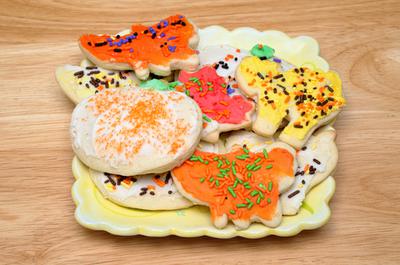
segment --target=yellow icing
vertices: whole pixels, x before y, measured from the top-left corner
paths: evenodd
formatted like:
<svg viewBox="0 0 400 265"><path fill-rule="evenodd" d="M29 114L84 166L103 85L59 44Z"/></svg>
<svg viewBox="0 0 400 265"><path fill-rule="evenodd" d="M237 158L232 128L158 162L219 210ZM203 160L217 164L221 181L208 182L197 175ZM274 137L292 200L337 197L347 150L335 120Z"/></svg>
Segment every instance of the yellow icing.
<svg viewBox="0 0 400 265"><path fill-rule="evenodd" d="M272 124L276 130L284 118L288 115L287 110L291 113L290 117L291 121L285 128L282 133L293 136L301 140L305 138L310 129L326 116L335 111L345 104L345 100L342 95L342 90L341 81L338 75L333 71L326 72L316 69L315 71L305 67L295 68L281 73L279 64L266 60L261 60L257 57L253 56L244 58L239 67L239 71L250 89L254 91L258 94L258 111L259 117ZM304 100L300 99L305 96ZM304 112L303 116L300 115Z"/></svg>

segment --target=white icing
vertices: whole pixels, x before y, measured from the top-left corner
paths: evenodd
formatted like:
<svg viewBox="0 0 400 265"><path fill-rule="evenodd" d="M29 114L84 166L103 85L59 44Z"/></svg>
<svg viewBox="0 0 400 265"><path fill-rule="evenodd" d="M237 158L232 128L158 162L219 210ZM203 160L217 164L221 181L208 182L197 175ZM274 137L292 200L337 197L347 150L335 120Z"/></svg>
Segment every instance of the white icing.
<svg viewBox="0 0 400 265"><path fill-rule="evenodd" d="M160 176L159 180L166 184L162 186L158 185L153 179L156 175L152 174L148 175L138 176L135 177L136 181L134 182L132 181L129 187L124 186L123 184L115 186L115 189L111 191L115 197L121 200L130 197L151 196L155 196L149 193L153 191L155 195L159 196L162 195L171 195L177 193L177 190L173 181L172 177L169 177L168 183L166 183L167 173L157 175ZM100 176L101 183L107 188L108 178L104 173L96 172L96 176ZM146 188L150 186L155 188L153 189L149 189L145 192L142 188ZM118 181L114 175L109 176L116 182ZM140 195L140 193L144 193L145 194Z"/></svg>
<svg viewBox="0 0 400 265"><path fill-rule="evenodd" d="M321 173L326 173L327 167L331 154L328 149L333 145L334 147L333 138L331 137L324 137L312 136L307 143L305 150L300 150L297 154L298 168L296 174L295 181L291 188L281 195L281 199L284 210L284 213L295 214L301 206L316 174ZM310 171L304 172L306 165L311 166L316 169L314 174L309 174ZM290 195L297 191L299 192L289 198ZM319 163L313 160L316 159Z"/></svg>
<svg viewBox="0 0 400 265"><path fill-rule="evenodd" d="M166 92L129 88L124 89L109 89L81 102L74 111L71 124L71 133L75 149L83 149L86 155L103 159L113 167L132 164L140 166L144 163L148 163L150 158L156 160L161 160L165 158L174 159L179 156L189 148L198 137L200 127L199 120L199 114L193 102L179 92L171 91ZM145 126L134 119L126 119L135 109L136 104L141 104L143 101L150 105L145 110L151 109L152 111L163 110L162 115L153 120L154 124ZM104 107L104 103L97 108L95 98L99 98L106 102L114 102ZM170 152L177 140L183 144L178 147L176 152ZM186 128L182 135L177 133L178 126ZM115 147L122 143L122 148L119 152ZM135 145L142 142L142 146ZM136 132L132 133L134 127Z"/></svg>

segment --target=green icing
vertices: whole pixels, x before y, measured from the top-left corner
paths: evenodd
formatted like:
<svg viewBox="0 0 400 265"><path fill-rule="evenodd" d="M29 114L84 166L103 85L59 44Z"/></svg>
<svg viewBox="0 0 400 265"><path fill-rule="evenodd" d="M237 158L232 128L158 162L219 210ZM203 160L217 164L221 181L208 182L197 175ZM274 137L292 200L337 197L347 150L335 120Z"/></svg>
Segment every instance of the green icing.
<svg viewBox="0 0 400 265"><path fill-rule="evenodd" d="M165 81L157 79L153 79L149 80L141 82L140 87L142 88L149 89L153 89L161 91L167 91L174 90L176 86L182 84L178 81L169 83Z"/></svg>
<svg viewBox="0 0 400 265"><path fill-rule="evenodd" d="M266 45L256 44L250 51L253 56L260 57L258 58L264 57L267 59L272 58L274 54L275 50L272 48Z"/></svg>

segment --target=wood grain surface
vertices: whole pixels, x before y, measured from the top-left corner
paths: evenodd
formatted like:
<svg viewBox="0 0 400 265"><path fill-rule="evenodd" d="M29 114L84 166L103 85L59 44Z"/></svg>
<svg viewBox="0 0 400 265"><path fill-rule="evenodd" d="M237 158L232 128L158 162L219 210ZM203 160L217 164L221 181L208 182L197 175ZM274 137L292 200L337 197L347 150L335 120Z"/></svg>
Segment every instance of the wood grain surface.
<svg viewBox="0 0 400 265"><path fill-rule="evenodd" d="M0 128L0 264L238 264L380 264L400 264L400 106L400 1L311 1L307 0L287 1L236 1L232 0L220 1L127 1L22 0L10 1L0 0L0 79L1 83ZM74 218L74 205L70 193L72 184L71 161L73 154L71 150L68 129L73 104L63 94L55 80L54 73L56 66L68 63L78 63L81 57L76 41L80 34L92 32L116 32L134 22L154 22L164 17L179 12L185 14L201 27L218 23L230 29L243 26L284 31L292 36L309 35L319 40L322 55L342 77L348 104L336 123L340 160L336 172L337 190L331 204L333 213L330 222L322 228L314 231L306 231L293 238L268 237L260 240L235 239L221 240L204 237L188 239L171 236L166 238L118 237L99 231L90 231L77 224Z"/></svg>

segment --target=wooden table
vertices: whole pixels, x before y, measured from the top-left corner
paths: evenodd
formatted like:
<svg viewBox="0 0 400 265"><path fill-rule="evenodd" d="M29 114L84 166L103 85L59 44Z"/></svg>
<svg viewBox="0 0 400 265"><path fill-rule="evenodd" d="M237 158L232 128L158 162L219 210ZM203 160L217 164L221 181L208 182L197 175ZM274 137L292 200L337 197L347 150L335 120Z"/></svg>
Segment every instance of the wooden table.
<svg viewBox="0 0 400 265"><path fill-rule="evenodd" d="M61 0L19 1L0 1L0 69L1 91L0 126L0 264L148 264L152 261L159 264L282 264L282 262L328 264L400 264L400 224L400 104L400 1L392 1L307 1L198 1L112 1L106 2ZM54 71L57 65L79 62L81 56L76 41L80 34L91 32L115 32L126 27L132 22L154 22L166 16L179 12L185 14L202 27L218 23L230 29L242 26L250 26L259 29L278 29L293 36L308 35L317 39L321 46L321 53L343 78L348 105L336 123L340 160L336 171L337 191L331 203L333 214L329 224L315 231L306 231L293 238L270 237L259 240L234 239L220 240L205 237L188 239L171 236L166 238L119 237L82 228L74 219L74 204L69 193L74 179L71 174L71 150L68 129L73 104L63 95L54 78Z"/></svg>

